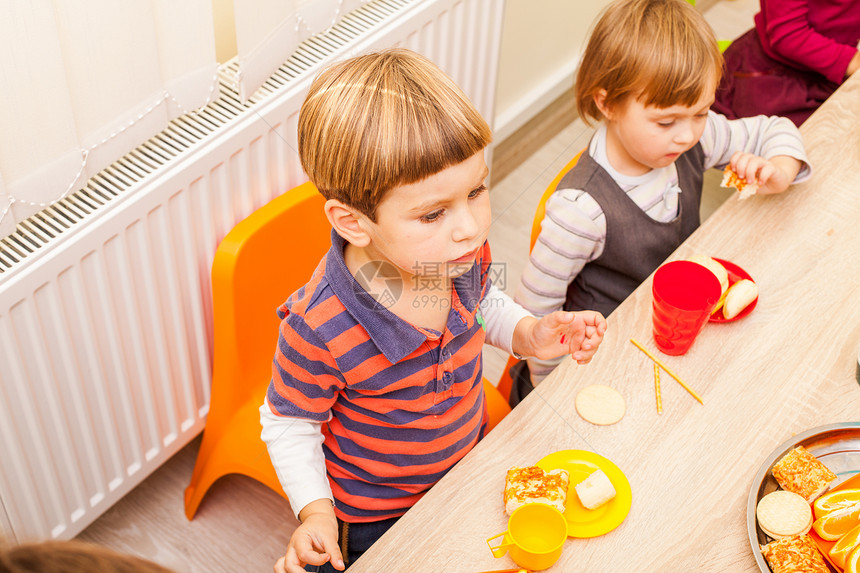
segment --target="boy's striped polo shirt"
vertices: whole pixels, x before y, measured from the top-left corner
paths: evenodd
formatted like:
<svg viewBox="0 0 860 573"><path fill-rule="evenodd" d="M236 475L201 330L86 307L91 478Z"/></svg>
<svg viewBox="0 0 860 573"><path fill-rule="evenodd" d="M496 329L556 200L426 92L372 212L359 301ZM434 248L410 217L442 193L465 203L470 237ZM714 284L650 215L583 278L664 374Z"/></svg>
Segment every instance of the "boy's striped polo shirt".
<svg viewBox="0 0 860 573"><path fill-rule="evenodd" d="M444 333L415 327L389 311L362 288L347 268L343 258L344 240L332 232L332 246L308 282L278 309L282 322L267 399L275 414L323 422L323 448L337 516L347 522L375 521L402 515L482 438L487 421L483 396L481 355L485 333L477 317L480 302L491 285L488 274L491 258L486 242L471 270L453 280L452 307Z"/></svg>

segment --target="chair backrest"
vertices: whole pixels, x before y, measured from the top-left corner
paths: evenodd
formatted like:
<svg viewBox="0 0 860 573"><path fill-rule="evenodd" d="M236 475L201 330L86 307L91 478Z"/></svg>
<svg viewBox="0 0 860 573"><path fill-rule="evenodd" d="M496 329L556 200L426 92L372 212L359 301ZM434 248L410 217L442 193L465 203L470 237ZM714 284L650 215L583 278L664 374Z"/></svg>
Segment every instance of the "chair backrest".
<svg viewBox="0 0 860 573"><path fill-rule="evenodd" d="M545 214L545 206L548 199L555 191L560 181L576 164L585 150L582 150L564 166L546 188L538 203L533 220L530 237L530 242L529 253L532 250L541 230L541 224ZM510 375L510 369L520 361L511 355L505 365L498 383L496 386L499 391L505 400L509 400L511 389L513 382Z"/></svg>
<svg viewBox="0 0 860 573"><path fill-rule="evenodd" d="M529 252L533 248L541 229L541 223L545 215L545 205L547 200L555 191L560 181L576 164L585 150L583 149L564 166L548 186L541 198L536 209L531 231Z"/></svg>
<svg viewBox="0 0 860 573"><path fill-rule="evenodd" d="M267 387L271 375L271 366L277 344L279 320L276 310L290 295L308 281L319 262L330 246L330 227L323 210L325 200L310 182L286 192L255 211L239 223L224 237L215 254L212 271L214 342L213 394L219 392L219 398L238 405Z"/></svg>

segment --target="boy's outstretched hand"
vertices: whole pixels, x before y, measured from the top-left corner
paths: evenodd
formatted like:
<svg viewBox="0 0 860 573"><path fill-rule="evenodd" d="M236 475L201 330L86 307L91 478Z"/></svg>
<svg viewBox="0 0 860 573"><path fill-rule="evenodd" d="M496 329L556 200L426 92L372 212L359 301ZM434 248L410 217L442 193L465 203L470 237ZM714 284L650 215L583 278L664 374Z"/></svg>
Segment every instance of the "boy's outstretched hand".
<svg viewBox="0 0 860 573"><path fill-rule="evenodd" d="M321 499L310 503L301 510L300 517L302 522L294 532L290 539L285 556L279 559L274 566L274 573L304 573L304 566L308 564L313 565L322 565L329 561L337 570L344 570L343 558L338 543L338 523L331 506L331 501L327 499Z"/></svg>
<svg viewBox="0 0 860 573"><path fill-rule="evenodd" d="M539 319L527 318L520 321L515 329L513 345L514 351L524 356L530 356L545 360L568 354L579 364L586 364L591 360L602 340L607 327L606 319L597 311L555 311Z"/></svg>

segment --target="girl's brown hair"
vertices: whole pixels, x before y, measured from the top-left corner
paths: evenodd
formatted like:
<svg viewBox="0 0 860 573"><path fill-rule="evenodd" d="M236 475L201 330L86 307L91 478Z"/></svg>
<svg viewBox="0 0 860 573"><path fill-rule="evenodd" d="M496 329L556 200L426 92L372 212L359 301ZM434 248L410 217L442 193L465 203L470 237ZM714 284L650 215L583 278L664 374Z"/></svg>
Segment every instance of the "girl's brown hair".
<svg viewBox="0 0 860 573"><path fill-rule="evenodd" d="M419 181L467 159L485 148L492 140L490 128L459 87L434 64L422 56L405 49L393 49L351 58L327 68L315 78L299 115L298 132L299 154L304 171L327 199L336 199L357 209L375 221L376 208L391 188Z"/></svg>
<svg viewBox="0 0 860 573"><path fill-rule="evenodd" d="M592 31L576 77L575 96L579 114L588 124L591 119L599 121L604 118L593 99L600 89L606 90L605 105L610 108L633 96L643 104L664 108L679 104L693 106L708 89L716 89L722 74L722 57L712 30L701 15L685 0L616 0L605 9Z"/></svg>

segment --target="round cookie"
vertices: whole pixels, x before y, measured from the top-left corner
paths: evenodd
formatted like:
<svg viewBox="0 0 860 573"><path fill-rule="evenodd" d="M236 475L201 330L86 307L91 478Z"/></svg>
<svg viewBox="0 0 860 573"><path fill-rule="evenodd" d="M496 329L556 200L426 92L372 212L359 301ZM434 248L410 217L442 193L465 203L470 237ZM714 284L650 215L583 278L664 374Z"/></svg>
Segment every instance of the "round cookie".
<svg viewBox="0 0 860 573"><path fill-rule="evenodd" d="M806 533L812 525L812 511L808 502L801 495L783 490L777 490L761 498L757 505L756 514L760 528L769 536L775 538L792 536Z"/></svg>
<svg viewBox="0 0 860 573"><path fill-rule="evenodd" d="M806 526L804 527L797 533L789 535L779 534L773 532L763 527L759 523L759 527L765 534L773 539L778 539L792 537L799 535L802 535L809 532L810 529L812 529L813 520L811 517Z"/></svg>
<svg viewBox="0 0 860 573"><path fill-rule="evenodd" d="M626 405L623 396L613 388L602 385L591 385L580 390L575 399L575 407L581 417L592 424L601 425L613 425L622 419L626 411Z"/></svg>

